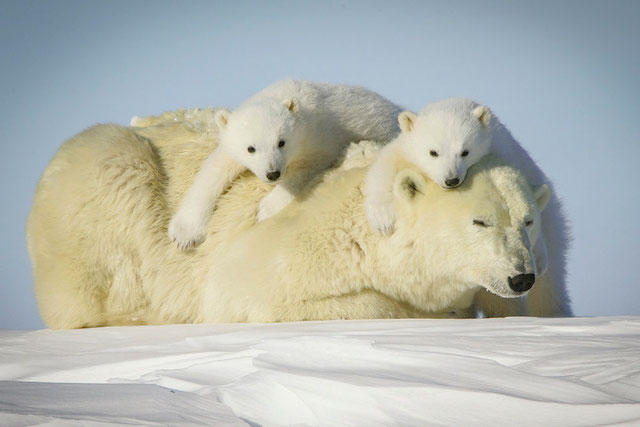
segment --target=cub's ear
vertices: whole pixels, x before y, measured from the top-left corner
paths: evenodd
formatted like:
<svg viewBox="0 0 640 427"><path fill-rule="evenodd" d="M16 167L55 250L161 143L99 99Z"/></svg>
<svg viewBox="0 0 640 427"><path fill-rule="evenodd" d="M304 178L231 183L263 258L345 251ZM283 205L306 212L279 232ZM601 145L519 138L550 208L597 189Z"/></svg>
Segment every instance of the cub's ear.
<svg viewBox="0 0 640 427"><path fill-rule="evenodd" d="M216 123L220 129L224 129L227 126L230 114L230 113L227 109L222 109L215 112L214 119Z"/></svg>
<svg viewBox="0 0 640 427"><path fill-rule="evenodd" d="M478 106L472 111L472 115L485 127L488 126L492 115L490 110L488 107L484 106Z"/></svg>
<svg viewBox="0 0 640 427"><path fill-rule="evenodd" d="M406 201L411 201L420 195L424 195L427 188L427 182L423 175L412 169L407 168L400 171L396 174L393 191L395 196Z"/></svg>
<svg viewBox="0 0 640 427"><path fill-rule="evenodd" d="M550 200L551 192L550 188L547 184L543 184L533 188L533 194L539 211L542 212L545 208Z"/></svg>
<svg viewBox="0 0 640 427"><path fill-rule="evenodd" d="M399 114L398 119L399 126L402 132L408 133L412 130L415 124L417 117L413 112L409 111L404 111Z"/></svg>
<svg viewBox="0 0 640 427"><path fill-rule="evenodd" d="M297 101L293 98L289 98L291 99L286 99L284 102L285 105L290 112L297 112L299 109L299 105Z"/></svg>

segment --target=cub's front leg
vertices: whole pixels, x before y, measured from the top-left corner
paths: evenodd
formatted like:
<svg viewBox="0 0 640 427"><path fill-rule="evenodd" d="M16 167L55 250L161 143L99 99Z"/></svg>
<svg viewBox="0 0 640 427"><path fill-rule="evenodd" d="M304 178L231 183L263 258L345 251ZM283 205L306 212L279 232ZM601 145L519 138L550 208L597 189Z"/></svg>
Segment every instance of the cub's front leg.
<svg viewBox="0 0 640 427"><path fill-rule="evenodd" d="M298 163L293 171L288 172L281 182L277 184L271 192L261 200L258 211L257 218L258 223L278 213L288 205L301 193L308 190L309 185L318 175L331 166L334 159L322 156L316 156L313 162Z"/></svg>
<svg viewBox="0 0 640 427"><path fill-rule="evenodd" d="M365 210L370 226L383 235L388 235L393 232L396 219L396 215L393 204L394 200L393 187L395 176L398 170L398 164L400 161L400 150L395 145L388 145L382 149L378 158L370 168L366 176L364 189L365 199Z"/></svg>
<svg viewBox="0 0 640 427"><path fill-rule="evenodd" d="M258 211L257 218L257 222L260 222L278 213L288 205L295 199L295 195L291 192L282 184L277 184L271 192L261 200Z"/></svg>
<svg viewBox="0 0 640 427"><path fill-rule="evenodd" d="M178 247L183 250L199 244L205 240L210 217L217 200L223 192L238 175L247 168L233 160L223 149L218 146L203 163L169 225L168 231L170 239L175 242Z"/></svg>

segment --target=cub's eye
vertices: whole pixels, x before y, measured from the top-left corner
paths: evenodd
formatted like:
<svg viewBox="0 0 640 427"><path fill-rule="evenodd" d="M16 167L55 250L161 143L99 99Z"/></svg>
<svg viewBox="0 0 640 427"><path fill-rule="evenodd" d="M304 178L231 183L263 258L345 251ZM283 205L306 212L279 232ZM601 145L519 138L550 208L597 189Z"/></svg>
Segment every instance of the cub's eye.
<svg viewBox="0 0 640 427"><path fill-rule="evenodd" d="M525 222L525 226L527 226L527 227L532 225L535 222L532 220L526 220Z"/></svg>
<svg viewBox="0 0 640 427"><path fill-rule="evenodd" d="M284 140L280 140L278 144L278 147L281 148L285 145L285 141Z"/></svg>
<svg viewBox="0 0 640 427"><path fill-rule="evenodd" d="M254 153L256 151L255 147L251 146L249 146L248 145L247 150L250 153Z"/></svg>
<svg viewBox="0 0 640 427"><path fill-rule="evenodd" d="M469 153L469 151L468 150L464 150L461 154L462 157L466 157Z"/></svg>
<svg viewBox="0 0 640 427"><path fill-rule="evenodd" d="M429 154L433 157L438 157L439 155L437 151L433 150L431 150Z"/></svg>
<svg viewBox="0 0 640 427"><path fill-rule="evenodd" d="M485 221L478 219L474 219L473 222L474 225L482 227L486 227L485 228L489 226Z"/></svg>

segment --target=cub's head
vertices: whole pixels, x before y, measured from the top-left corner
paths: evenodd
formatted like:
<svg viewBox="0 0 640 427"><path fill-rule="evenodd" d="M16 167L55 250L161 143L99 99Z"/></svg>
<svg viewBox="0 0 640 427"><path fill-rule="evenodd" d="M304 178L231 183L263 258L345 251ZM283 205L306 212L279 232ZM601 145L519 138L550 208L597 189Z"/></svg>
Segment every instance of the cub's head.
<svg viewBox="0 0 640 427"><path fill-rule="evenodd" d="M469 167L477 162L490 151L492 138L491 125L491 112L489 108L466 99L451 98L428 105L417 115L409 111L401 112L398 119L402 133L401 137L406 155L416 164L435 182L443 188L455 188L464 181Z"/></svg>
<svg viewBox="0 0 640 427"><path fill-rule="evenodd" d="M520 172L493 156L488 156L470 169L469 177L460 187L453 191L444 190L413 169L404 169L396 175L394 190L398 220L395 227L398 238L412 241L412 250L424 266L426 274L432 283L451 283L467 287L480 286L503 297L515 297L523 295L534 285L536 276L542 274L546 264L546 252L537 254L535 248L542 237L540 233L541 215L549 200L551 193L547 185L531 187Z"/></svg>
<svg viewBox="0 0 640 427"><path fill-rule="evenodd" d="M288 99L281 102L270 99L264 99L258 104L251 104L240 107L232 113L224 109L216 112L215 120L220 130L220 143L229 154L249 169L264 182L271 183L276 183L285 176L288 164L296 155L300 145L298 142L300 138L297 125L299 105L295 99Z"/></svg>

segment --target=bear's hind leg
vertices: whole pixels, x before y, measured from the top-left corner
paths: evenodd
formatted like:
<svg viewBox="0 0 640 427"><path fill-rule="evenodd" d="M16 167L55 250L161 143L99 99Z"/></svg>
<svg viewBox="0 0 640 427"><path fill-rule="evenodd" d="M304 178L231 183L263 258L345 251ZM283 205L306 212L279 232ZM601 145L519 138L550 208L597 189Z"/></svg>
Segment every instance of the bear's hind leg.
<svg viewBox="0 0 640 427"><path fill-rule="evenodd" d="M73 261L67 262L61 259L57 259L55 265L49 266L48 271L36 275L36 291L40 313L47 326L53 329L69 329L102 326L104 323L104 319L102 307L103 293L100 288L95 286L96 282L104 280L100 273L83 272L76 269L77 265Z"/></svg>

